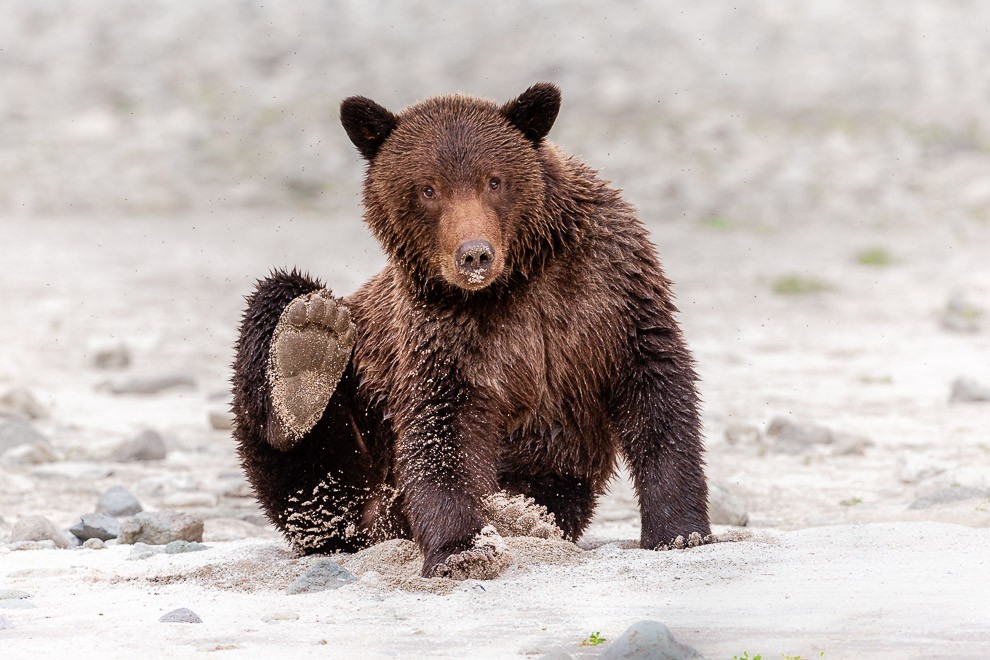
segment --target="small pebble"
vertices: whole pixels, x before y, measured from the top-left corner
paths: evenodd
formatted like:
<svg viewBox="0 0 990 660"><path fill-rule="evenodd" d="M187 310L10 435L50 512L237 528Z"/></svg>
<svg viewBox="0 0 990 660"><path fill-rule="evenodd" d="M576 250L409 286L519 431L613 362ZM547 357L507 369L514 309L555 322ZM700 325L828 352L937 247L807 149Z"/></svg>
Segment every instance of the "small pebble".
<svg viewBox="0 0 990 660"><path fill-rule="evenodd" d="M131 357L130 352L126 345L119 343L96 345L91 349L91 360L94 367L103 370L114 370L123 369L129 366L131 362Z"/></svg>
<svg viewBox="0 0 990 660"><path fill-rule="evenodd" d="M721 484L709 481L708 488L708 507L710 522L716 524L739 526L745 526L748 522L748 513L744 502L728 488Z"/></svg>
<svg viewBox="0 0 990 660"><path fill-rule="evenodd" d="M87 549L96 550L104 549L106 546L103 540L96 538L88 538L83 542L82 547Z"/></svg>
<svg viewBox="0 0 990 660"><path fill-rule="evenodd" d="M97 513L90 513L81 516L81 521L70 527L69 531L76 537L84 540L96 538L104 541L118 537L120 530L120 522L109 516Z"/></svg>
<svg viewBox="0 0 990 660"><path fill-rule="evenodd" d="M151 545L139 542L134 544L129 556L128 559L133 560L143 560L155 555L162 554L165 552L165 545Z"/></svg>
<svg viewBox="0 0 990 660"><path fill-rule="evenodd" d="M121 485L115 485L103 492L100 496L96 506L96 512L115 517L120 517L131 516L141 512L143 508L137 498Z"/></svg>
<svg viewBox="0 0 990 660"><path fill-rule="evenodd" d="M703 657L696 650L677 641L663 623L648 620L635 623L618 638L611 642L600 657L604 660L637 659L678 660Z"/></svg>
<svg viewBox="0 0 990 660"><path fill-rule="evenodd" d="M335 562L328 560L321 560L300 576L288 587L287 593L292 595L336 589L356 580L355 576Z"/></svg>
<svg viewBox="0 0 990 660"><path fill-rule="evenodd" d="M950 397L950 402L955 403L961 402L970 403L975 403L990 402L990 387L976 381L964 378L958 378L953 382Z"/></svg>
<svg viewBox="0 0 990 660"><path fill-rule="evenodd" d="M210 547L201 543L180 540L176 540L166 544L163 551L167 554L178 554L202 551L206 550Z"/></svg>
<svg viewBox="0 0 990 660"><path fill-rule="evenodd" d="M120 462L129 462L161 460L167 456L167 450L163 437L157 431L149 429L142 432L137 436L119 446L112 454L112 460Z"/></svg>
<svg viewBox="0 0 990 660"><path fill-rule="evenodd" d="M28 422L14 418L0 418L0 455L15 447L26 444L48 444L47 438L39 432Z"/></svg>
<svg viewBox="0 0 990 660"><path fill-rule="evenodd" d="M180 608L167 613L158 620L161 622L189 623L202 623L201 618L195 613L187 608Z"/></svg>

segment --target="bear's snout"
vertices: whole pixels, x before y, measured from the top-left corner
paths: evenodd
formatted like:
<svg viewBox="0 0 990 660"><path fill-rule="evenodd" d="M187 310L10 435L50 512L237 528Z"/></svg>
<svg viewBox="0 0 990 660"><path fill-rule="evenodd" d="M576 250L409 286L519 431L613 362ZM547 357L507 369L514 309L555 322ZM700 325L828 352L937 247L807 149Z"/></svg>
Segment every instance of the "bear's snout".
<svg viewBox="0 0 990 660"><path fill-rule="evenodd" d="M463 241L455 251L454 259L457 272L466 278L469 283L475 285L484 283L495 261L495 249L489 241L481 239Z"/></svg>

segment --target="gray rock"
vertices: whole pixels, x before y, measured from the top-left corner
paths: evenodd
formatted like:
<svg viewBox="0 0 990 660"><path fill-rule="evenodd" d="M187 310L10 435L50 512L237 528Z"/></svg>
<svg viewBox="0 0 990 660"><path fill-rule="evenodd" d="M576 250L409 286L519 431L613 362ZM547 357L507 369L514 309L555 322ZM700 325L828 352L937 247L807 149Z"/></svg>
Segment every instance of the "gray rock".
<svg viewBox="0 0 990 660"><path fill-rule="evenodd" d="M634 624L620 637L610 644L600 656L605 660L633 659L640 660L677 660L703 657L696 650L677 641L664 624L654 621L641 621Z"/></svg>
<svg viewBox="0 0 990 660"><path fill-rule="evenodd" d="M209 411L208 416L210 425L212 429L225 431L233 428L234 418L233 413L226 408L217 408Z"/></svg>
<svg viewBox="0 0 990 660"><path fill-rule="evenodd" d="M98 513L89 513L82 516L79 522L68 529L76 537L83 540L91 539L95 538L104 541L115 538L119 535L121 526L119 521L109 516Z"/></svg>
<svg viewBox="0 0 990 660"><path fill-rule="evenodd" d="M193 389L196 381L191 377L183 375L166 375L164 376L152 376L136 377L113 383L107 383L101 386L116 395L151 395L174 389Z"/></svg>
<svg viewBox="0 0 990 660"><path fill-rule="evenodd" d="M143 560L155 555L164 554L165 550L165 545L151 545L140 542L134 544L128 559L133 560Z"/></svg>
<svg viewBox="0 0 990 660"><path fill-rule="evenodd" d="M183 540L176 540L166 544L164 550L165 554L178 554L202 551L207 549L210 547L201 543L185 541Z"/></svg>
<svg viewBox="0 0 990 660"><path fill-rule="evenodd" d="M21 541L51 541L59 548L65 549L69 547L69 541L63 533L53 522L42 516L35 516L24 517L14 525L11 535L11 541L15 543Z"/></svg>
<svg viewBox="0 0 990 660"><path fill-rule="evenodd" d="M748 522L748 514L744 502L736 495L723 485L715 482L708 482L708 507L710 522L716 524L739 526L745 526Z"/></svg>
<svg viewBox="0 0 990 660"><path fill-rule="evenodd" d="M0 454L4 453L8 450L15 447L26 444L34 444L41 443L48 444L47 438L39 432L30 424L25 421L14 418L0 418Z"/></svg>
<svg viewBox="0 0 990 660"><path fill-rule="evenodd" d="M121 343L107 344L94 347L91 353L91 360L94 367L103 370L117 370L127 368L131 363L131 353L127 346Z"/></svg>
<svg viewBox="0 0 990 660"><path fill-rule="evenodd" d="M48 411L46 407L42 405L32 393L24 388L16 387L8 390L2 395L0 395L0 412L16 415L29 419L41 419L48 417Z"/></svg>
<svg viewBox="0 0 990 660"><path fill-rule="evenodd" d="M179 540L201 542L203 533L203 519L190 514L171 511L162 511L158 512L142 512L123 522L118 538L120 543L127 544L142 542L151 545L164 545L172 541Z"/></svg>
<svg viewBox="0 0 990 660"><path fill-rule="evenodd" d="M62 455L58 452L45 440L28 444L24 444L8 449L2 456L2 463L6 465L18 466L41 465L61 460Z"/></svg>
<svg viewBox="0 0 990 660"><path fill-rule="evenodd" d="M0 589L0 600L21 599L25 599L31 597L30 593L24 591L12 589Z"/></svg>
<svg viewBox="0 0 990 660"><path fill-rule="evenodd" d="M990 402L990 387L976 381L964 378L958 378L952 384L950 399L952 403L962 402L973 403Z"/></svg>
<svg viewBox="0 0 990 660"><path fill-rule="evenodd" d="M124 487L119 485L115 485L103 492L100 496L96 506L96 512L115 517L122 517L134 515L141 512L143 508L137 498Z"/></svg>
<svg viewBox="0 0 990 660"><path fill-rule="evenodd" d="M112 459L121 462L130 462L156 460L161 460L166 457L167 451L164 440L160 433L150 429L141 432L138 436L120 445L112 454Z"/></svg>
<svg viewBox="0 0 990 660"><path fill-rule="evenodd" d="M759 445L762 441L762 435L760 430L756 426L745 424L730 424L725 431L725 438L727 443L731 445Z"/></svg>
<svg viewBox="0 0 990 660"><path fill-rule="evenodd" d="M355 576L335 562L328 560L321 560L300 576L287 588L287 593L292 595L336 589L356 580Z"/></svg>
<svg viewBox="0 0 990 660"><path fill-rule="evenodd" d="M769 448L773 451L785 454L800 454L805 452L815 445L827 445L832 443L833 439L832 433L828 428L812 424L797 423L783 417L775 417L769 422L766 433L770 442Z"/></svg>
<svg viewBox="0 0 990 660"><path fill-rule="evenodd" d="M977 488L964 486L957 486L941 490L923 497L917 499L907 508L912 509L926 509L936 505L950 503L965 500L990 497L990 489Z"/></svg>
<svg viewBox="0 0 990 660"><path fill-rule="evenodd" d="M83 548L95 550L105 549L106 546L102 540L98 538L89 538L84 541L82 545Z"/></svg>
<svg viewBox="0 0 990 660"><path fill-rule="evenodd" d="M180 608L167 613L158 620L161 622L189 623L203 623L200 617L192 611L187 608Z"/></svg>

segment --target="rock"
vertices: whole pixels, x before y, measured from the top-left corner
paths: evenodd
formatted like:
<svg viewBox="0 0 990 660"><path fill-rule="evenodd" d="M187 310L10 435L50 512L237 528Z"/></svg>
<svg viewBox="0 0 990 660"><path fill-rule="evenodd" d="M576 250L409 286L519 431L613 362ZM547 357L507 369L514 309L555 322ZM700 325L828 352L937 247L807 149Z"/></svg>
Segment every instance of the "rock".
<svg viewBox="0 0 990 660"><path fill-rule="evenodd" d="M165 552L165 545L151 545L139 542L135 543L128 557L129 560L143 560L155 555L162 554Z"/></svg>
<svg viewBox="0 0 990 660"><path fill-rule="evenodd" d="M100 495L96 507L96 512L115 517L122 517L134 515L142 511L143 508L137 498L121 485L115 485L105 491Z"/></svg>
<svg viewBox="0 0 990 660"><path fill-rule="evenodd" d="M678 660L690 658L700 658L701 654L694 649L678 642L663 623L652 621L641 621L634 624L620 637L610 644L600 656L604 660L634 659L651 660Z"/></svg>
<svg viewBox="0 0 990 660"><path fill-rule="evenodd" d="M86 540L95 538L104 541L118 537L121 525L119 521L109 516L98 513L91 513L81 516L81 521L70 527L69 531L75 536L80 539Z"/></svg>
<svg viewBox="0 0 990 660"><path fill-rule="evenodd" d="M962 378L957 378L952 384L950 399L950 403L965 402L990 402L990 387L970 379Z"/></svg>
<svg viewBox="0 0 990 660"><path fill-rule="evenodd" d="M209 423L212 429L226 431L233 428L234 418L233 413L226 408L220 409L211 409L208 414Z"/></svg>
<svg viewBox="0 0 990 660"><path fill-rule="evenodd" d="M105 383L100 387L116 395L151 395L174 389L193 389L196 381L191 377L183 375L166 375L164 376L153 376L137 377L114 383Z"/></svg>
<svg viewBox="0 0 990 660"><path fill-rule="evenodd" d="M300 576L287 588L287 593L292 595L336 589L356 580L355 576L335 562L328 560L321 560Z"/></svg>
<svg viewBox="0 0 990 660"><path fill-rule="evenodd" d="M817 425L797 423L783 417L775 417L769 422L766 433L770 442L769 448L773 451L785 454L799 454L803 453L815 445L828 445L833 441L832 433L828 428Z"/></svg>
<svg viewBox="0 0 990 660"><path fill-rule="evenodd" d="M2 464L12 466L37 465L46 464L60 460L64 457L58 452L46 441L41 441L28 444L23 444L12 448L3 453Z"/></svg>
<svg viewBox="0 0 990 660"><path fill-rule="evenodd" d="M10 550L15 551L48 550L53 550L59 548L53 540L43 540L41 541L23 541L13 542L9 544Z"/></svg>
<svg viewBox="0 0 990 660"><path fill-rule="evenodd" d="M971 302L961 293L953 294L941 316L941 324L944 329L954 332L965 333L975 333L980 331L985 313L981 308Z"/></svg>
<svg viewBox="0 0 990 660"><path fill-rule="evenodd" d="M56 527L54 523L42 516L35 515L24 518L15 523L11 535L11 542L28 541L52 541L58 548L65 549L69 547L69 543L63 532Z"/></svg>
<svg viewBox="0 0 990 660"><path fill-rule="evenodd" d="M160 433L151 429L143 431L137 436L119 446L112 454L112 460L120 462L130 462L156 460L161 460L166 457L167 451L164 440Z"/></svg>
<svg viewBox="0 0 990 660"><path fill-rule="evenodd" d="M280 611L267 614L262 617L262 621L268 623L276 623L284 621L295 621L299 619L299 615L297 612L289 611Z"/></svg>
<svg viewBox="0 0 990 660"><path fill-rule="evenodd" d="M105 543L101 539L97 538L88 538L83 542L82 547L88 549L96 550L105 549Z"/></svg>
<svg viewBox="0 0 990 660"><path fill-rule="evenodd" d="M725 438L727 443L731 445L758 445L762 443L762 434L756 426L744 424L730 424L725 431Z"/></svg>
<svg viewBox="0 0 990 660"><path fill-rule="evenodd" d="M0 412L20 416L27 419L42 419L48 416L48 409L40 403L28 389L17 387L8 390L2 395L0 395Z"/></svg>
<svg viewBox="0 0 990 660"><path fill-rule="evenodd" d="M899 457L896 470L896 475L899 481L910 484L918 483L936 476L945 472L946 467L933 461L931 458L922 455L908 454Z"/></svg>
<svg viewBox="0 0 990 660"><path fill-rule="evenodd" d="M865 454L865 450L873 445L872 441L864 437L851 434L833 432L833 441L831 447L831 453L834 455L850 455L861 456Z"/></svg>
<svg viewBox="0 0 990 660"><path fill-rule="evenodd" d="M21 599L25 599L30 597L30 593L24 591L12 589L0 589L0 600Z"/></svg>
<svg viewBox="0 0 990 660"><path fill-rule="evenodd" d="M0 418L0 455L15 447L26 444L36 444L41 443L48 444L47 438L35 429L32 425L25 421L14 418Z"/></svg>
<svg viewBox="0 0 990 660"><path fill-rule="evenodd" d="M748 522L748 515L744 502L723 485L713 482L708 483L708 510L711 524L717 524L739 526L745 526Z"/></svg>
<svg viewBox="0 0 990 660"><path fill-rule="evenodd" d="M166 544L164 550L165 554L180 554L206 550L210 547L201 543L185 541L183 540L176 540Z"/></svg>
<svg viewBox="0 0 990 660"><path fill-rule="evenodd" d="M203 623L200 617L192 611L187 608L180 608L167 613L158 620L161 622L189 623Z"/></svg>
<svg viewBox="0 0 990 660"><path fill-rule="evenodd" d="M91 363L95 368L103 370L117 370L127 368L131 363L131 355L130 351L126 345L122 343L105 343L93 345L90 352Z"/></svg>
<svg viewBox="0 0 990 660"><path fill-rule="evenodd" d="M908 508L911 509L926 509L936 505L949 503L971 499L986 498L990 497L990 489L986 489L963 486L957 486L941 490L915 500Z"/></svg>
<svg viewBox="0 0 990 660"><path fill-rule="evenodd" d="M203 533L203 520L190 514L171 511L162 511L158 512L141 512L122 524L119 536L120 543L129 544L141 542L153 545L164 545L172 541L179 540L201 542Z"/></svg>

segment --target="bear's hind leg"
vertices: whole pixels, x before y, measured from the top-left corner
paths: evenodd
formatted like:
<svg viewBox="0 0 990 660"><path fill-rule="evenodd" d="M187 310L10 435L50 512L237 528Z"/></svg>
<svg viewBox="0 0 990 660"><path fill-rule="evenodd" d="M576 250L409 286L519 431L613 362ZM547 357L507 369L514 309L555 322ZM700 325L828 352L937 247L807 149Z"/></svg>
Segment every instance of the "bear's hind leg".
<svg viewBox="0 0 990 660"><path fill-rule="evenodd" d="M594 512L597 499L597 495L590 479L581 479L566 475L546 473L537 474L523 473L503 473L500 477L500 487L510 495L524 495L529 497L552 514L565 539L573 541L578 540L590 522Z"/></svg>

